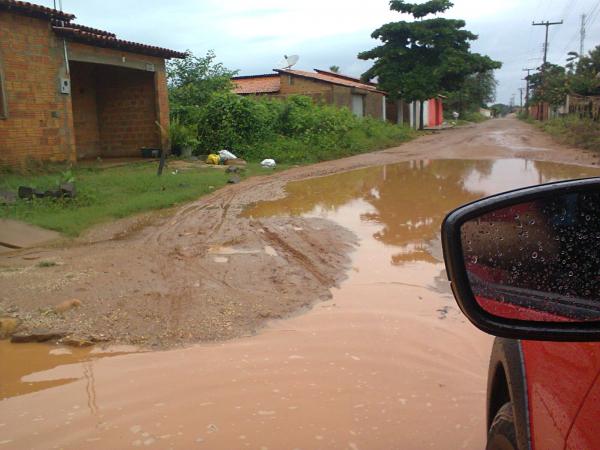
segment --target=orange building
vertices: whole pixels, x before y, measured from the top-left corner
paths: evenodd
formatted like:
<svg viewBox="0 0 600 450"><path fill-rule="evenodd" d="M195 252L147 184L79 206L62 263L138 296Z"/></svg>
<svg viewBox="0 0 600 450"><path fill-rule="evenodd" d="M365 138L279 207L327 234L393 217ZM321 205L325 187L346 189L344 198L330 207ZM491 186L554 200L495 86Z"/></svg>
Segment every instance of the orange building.
<svg viewBox="0 0 600 450"><path fill-rule="evenodd" d="M76 16L57 10L16 0L0 0L0 165L21 165L29 160L50 161L73 161L84 158L138 156L142 147L164 148L168 143L156 123L168 129L169 113L166 79L165 59L185 57L184 53L119 39L112 33L72 23Z"/></svg>
<svg viewBox="0 0 600 450"><path fill-rule="evenodd" d="M233 77L234 92L240 95L265 95L273 97L285 97L291 95L302 95L309 96L316 101L350 109L357 116L368 116L383 120L386 118L386 93L378 89L376 85L353 77L317 69L313 72L289 69L277 69L271 74Z"/></svg>

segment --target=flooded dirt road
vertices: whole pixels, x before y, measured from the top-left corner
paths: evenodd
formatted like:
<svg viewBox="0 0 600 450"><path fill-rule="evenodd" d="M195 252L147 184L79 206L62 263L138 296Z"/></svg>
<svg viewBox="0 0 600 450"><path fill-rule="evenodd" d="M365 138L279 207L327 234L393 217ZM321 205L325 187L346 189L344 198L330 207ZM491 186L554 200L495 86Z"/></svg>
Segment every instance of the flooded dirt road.
<svg viewBox="0 0 600 450"><path fill-rule="evenodd" d="M492 339L470 326L454 305L444 274L438 228L446 212L462 203L506 189L558 179L598 174L597 169L524 159L517 151L497 140L497 129L481 127L479 133L490 149L487 159L444 159L414 158L410 153L423 144L416 142L394 161L389 152L375 154L383 164L361 168L355 160L347 164L356 169L318 178L303 179L301 168L280 181L285 197L256 183L243 204L228 203L244 223L269 223L257 236L274 232L284 238L261 241L253 247L214 241L205 258L226 258L228 262L214 264L239 270L246 257L261 267L263 258L280 266L299 263L284 258L294 247L284 237L305 232L309 248L314 234L334 229L337 237L346 236L351 247L344 279L325 302L316 303L311 310L288 319L271 321L255 336L173 350L101 357L86 350L36 346L23 348L0 342L2 397L0 404L0 448L185 448L263 448L434 449L484 448L484 410L487 362ZM315 244L317 255L304 249L310 261L329 257L331 249ZM313 283L304 291L303 278L294 279L300 295L314 296ZM547 157L561 159L558 147L546 147ZM312 169L312 176L336 167L327 163ZM245 277L246 289L253 290L252 278ZM451 147L448 153L465 151ZM222 226L233 228L231 219ZM280 291L281 298L292 294Z"/></svg>

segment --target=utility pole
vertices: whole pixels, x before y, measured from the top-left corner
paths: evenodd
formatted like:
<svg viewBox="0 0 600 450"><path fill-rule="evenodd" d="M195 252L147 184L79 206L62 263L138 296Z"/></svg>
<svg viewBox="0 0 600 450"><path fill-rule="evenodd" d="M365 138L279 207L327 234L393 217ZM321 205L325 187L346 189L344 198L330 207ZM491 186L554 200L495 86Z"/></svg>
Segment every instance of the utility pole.
<svg viewBox="0 0 600 450"><path fill-rule="evenodd" d="M530 72L536 69L529 68L525 68L521 70L528 73L525 79L526 83L525 105L526 109L526 114L528 115L529 108L529 104L530 84Z"/></svg>
<svg viewBox="0 0 600 450"><path fill-rule="evenodd" d="M522 87L519 88L520 96L520 107L522 110L523 106L523 92L524 88Z"/></svg>
<svg viewBox="0 0 600 450"><path fill-rule="evenodd" d="M586 21L586 14L582 14L581 17L580 39L579 57L582 58L584 53L584 45L586 34L586 27L585 29Z"/></svg>
<svg viewBox="0 0 600 450"><path fill-rule="evenodd" d="M563 20L560 20L560 22L555 22L543 21L538 23L532 22L532 26L545 26L545 34L544 53L543 64L541 68L542 85L540 89L542 94L541 97L544 98L545 73L547 61L547 55L549 46L548 42L549 28L550 26L563 24ZM545 110L547 103L545 102L541 102L542 108L542 115L541 120L545 120L546 116Z"/></svg>
<svg viewBox="0 0 600 450"><path fill-rule="evenodd" d="M543 21L538 23L534 22L532 22L533 27L534 26L544 26L546 27L545 34L544 55L543 62L545 66L547 59L548 45L548 41L549 27L555 25L559 25L563 24L563 20L559 21L561 22L555 22Z"/></svg>

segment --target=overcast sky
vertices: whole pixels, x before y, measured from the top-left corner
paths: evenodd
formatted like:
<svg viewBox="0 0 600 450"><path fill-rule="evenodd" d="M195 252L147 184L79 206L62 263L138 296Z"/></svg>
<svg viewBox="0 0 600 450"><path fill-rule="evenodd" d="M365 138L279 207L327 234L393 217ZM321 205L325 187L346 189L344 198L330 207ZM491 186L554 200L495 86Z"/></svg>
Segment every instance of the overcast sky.
<svg viewBox="0 0 600 450"><path fill-rule="evenodd" d="M382 24L404 18L398 13L389 11L388 0L305 0L293 2L274 0L63 0L63 9L76 15L78 23L115 32L121 38L181 50L188 49L200 55L211 49L215 51L219 60L229 68L239 70L242 75L268 73L279 64L284 54L298 54L301 58L296 68L308 70L338 65L345 74L358 76L369 67L370 62L356 60L357 52L374 47L378 43L370 38L371 32ZM593 12L587 24L586 50L600 44L600 0L454 0L455 6L444 16L465 19L466 28L480 36L472 45L474 50L503 62L503 68L495 73L499 83L497 101L508 103L514 94L517 105L519 101L518 87L524 86L522 69L541 65L545 27L531 25L531 21L564 20L564 25L550 27L549 62L564 64L567 51L579 49L580 14ZM52 6L54 0L37 0L36 3Z"/></svg>

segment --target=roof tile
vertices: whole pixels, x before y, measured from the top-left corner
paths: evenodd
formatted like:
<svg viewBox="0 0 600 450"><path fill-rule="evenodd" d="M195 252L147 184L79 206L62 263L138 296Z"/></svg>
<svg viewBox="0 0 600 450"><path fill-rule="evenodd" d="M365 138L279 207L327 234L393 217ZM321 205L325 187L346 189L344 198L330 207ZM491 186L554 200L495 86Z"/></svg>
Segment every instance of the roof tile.
<svg viewBox="0 0 600 450"><path fill-rule="evenodd" d="M186 53L174 51L164 48L118 39L114 33L81 25L75 24L71 22L76 16L68 13L23 1L11 0L0 0L0 10L6 10L25 15L49 20L53 26L53 30L60 36L76 41L98 46L111 48L165 58L182 58L186 56Z"/></svg>
<svg viewBox="0 0 600 450"><path fill-rule="evenodd" d="M75 15L62 12L58 10L27 2L14 0L0 0L0 9L11 10L27 15L51 19L71 20L75 19Z"/></svg>
<svg viewBox="0 0 600 450"><path fill-rule="evenodd" d="M359 79L346 76L323 71L311 72L299 70L285 69L278 69L277 72L282 73L294 74L300 76L339 85L381 93L385 95L385 92L378 90L377 87L370 83L365 83Z"/></svg>

